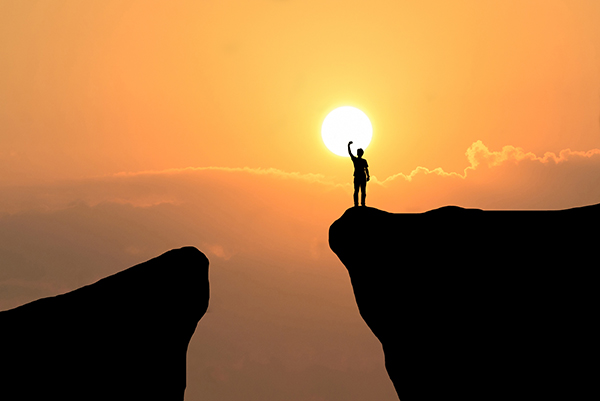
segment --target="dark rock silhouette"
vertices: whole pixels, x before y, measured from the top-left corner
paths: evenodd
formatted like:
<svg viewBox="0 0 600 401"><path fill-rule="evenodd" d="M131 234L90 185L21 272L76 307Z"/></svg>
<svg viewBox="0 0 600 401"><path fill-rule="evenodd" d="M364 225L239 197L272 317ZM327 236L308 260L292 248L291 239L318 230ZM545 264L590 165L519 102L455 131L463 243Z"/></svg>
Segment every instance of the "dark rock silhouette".
<svg viewBox="0 0 600 401"><path fill-rule="evenodd" d="M11 310L0 312L0 398L7 400L183 400L186 383L186 356L188 344L199 321L207 310L209 300L208 261L204 254L194 247L186 247L166 252L160 256L68 293L38 300Z"/></svg>
<svg viewBox="0 0 600 401"><path fill-rule="evenodd" d="M597 264L597 226L600 221L600 204L573 209L556 211L484 211L450 206L418 214L393 214L367 207L350 208L329 229L329 245L348 269L360 314L383 345L386 367L401 400L577 400L597 396L598 329Z"/></svg>

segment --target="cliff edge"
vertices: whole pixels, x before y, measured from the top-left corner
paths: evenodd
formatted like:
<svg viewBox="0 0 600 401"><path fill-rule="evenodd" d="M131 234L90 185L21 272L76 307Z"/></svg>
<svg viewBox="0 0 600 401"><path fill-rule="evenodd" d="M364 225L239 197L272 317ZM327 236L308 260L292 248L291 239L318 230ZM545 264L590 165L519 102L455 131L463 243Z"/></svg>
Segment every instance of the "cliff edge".
<svg viewBox="0 0 600 401"><path fill-rule="evenodd" d="M487 211L450 206L422 213L394 214L367 207L349 208L329 229L329 245L348 270L360 314L382 344L388 373L402 401L458 399L463 400L522 400L541 399L550 400L583 399L597 393L594 364L599 355L596 343L600 334L596 324L598 307L596 268L597 225L600 220L600 205L555 211Z"/></svg>
<svg viewBox="0 0 600 401"><path fill-rule="evenodd" d="M208 258L193 246L169 251L155 258L68 293L35 301L8 311L0 312L0 398L10 400L56 399L65 400L183 400L186 383L186 356L188 344L199 321L207 310L209 299Z"/></svg>

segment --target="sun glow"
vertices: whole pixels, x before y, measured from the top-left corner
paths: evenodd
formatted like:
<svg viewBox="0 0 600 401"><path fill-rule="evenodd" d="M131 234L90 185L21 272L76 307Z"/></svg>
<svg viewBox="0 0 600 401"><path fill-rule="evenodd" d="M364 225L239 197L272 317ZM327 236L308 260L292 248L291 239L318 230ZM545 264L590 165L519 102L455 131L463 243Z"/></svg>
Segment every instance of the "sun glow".
<svg viewBox="0 0 600 401"><path fill-rule="evenodd" d="M352 150L354 151L359 148L366 149L370 143L372 138L372 126L370 121L366 114L357 108L349 106L345 106L337 108L329 113L323 122L321 132L323 141L328 149L335 154L341 156L348 157L347 145L349 141L353 141Z"/></svg>

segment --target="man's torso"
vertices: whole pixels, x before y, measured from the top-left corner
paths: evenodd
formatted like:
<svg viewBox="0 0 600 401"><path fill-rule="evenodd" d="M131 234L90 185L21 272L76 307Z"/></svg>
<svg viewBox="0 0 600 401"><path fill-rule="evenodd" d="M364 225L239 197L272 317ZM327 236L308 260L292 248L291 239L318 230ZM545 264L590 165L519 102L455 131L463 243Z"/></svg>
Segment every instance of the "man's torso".
<svg viewBox="0 0 600 401"><path fill-rule="evenodd" d="M366 181L366 176L365 169L369 167L368 166L366 159L360 158L354 158L352 159L354 166L354 174L355 180L362 180Z"/></svg>

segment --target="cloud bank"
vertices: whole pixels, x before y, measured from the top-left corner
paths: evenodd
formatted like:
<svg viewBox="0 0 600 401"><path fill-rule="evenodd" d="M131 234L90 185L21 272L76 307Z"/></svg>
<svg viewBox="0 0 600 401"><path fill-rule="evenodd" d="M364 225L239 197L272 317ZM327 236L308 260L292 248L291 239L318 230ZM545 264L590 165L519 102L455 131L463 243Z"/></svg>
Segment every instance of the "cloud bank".
<svg viewBox="0 0 600 401"><path fill-rule="evenodd" d="M372 179L368 188L368 204L394 212L416 212L451 204L468 207L503 209L550 209L565 208L600 202L600 148L586 151L561 150L558 154L549 151L540 156L519 147L508 145L497 151L491 150L479 139L465 151L465 168L460 172L446 171L439 167L418 166L408 173L401 172L380 180L376 174L376 160L371 161ZM301 202L305 205L304 209L335 208L339 210L351 205L351 169L347 177L327 177L321 174L303 174L270 168L189 167L156 171L126 172L81 180L60 182L34 187L5 187L0 194L0 213L14 213L30 210L56 210L79 202L92 206L105 202L128 204L138 207L146 207L163 203L177 204L217 198L219 193L236 193L239 198L261 199L278 207L284 204L296 212Z"/></svg>
<svg viewBox="0 0 600 401"><path fill-rule="evenodd" d="M407 174L399 173L377 182L380 188L375 187L371 188L385 205L395 211L423 211L449 204L486 209L557 209L573 207L600 202L600 149L585 151L561 150L558 154L551 152L538 156L521 148L509 145L498 151L492 151L480 141L476 141L465 152L467 165L462 172L449 172L439 168L417 167Z"/></svg>

